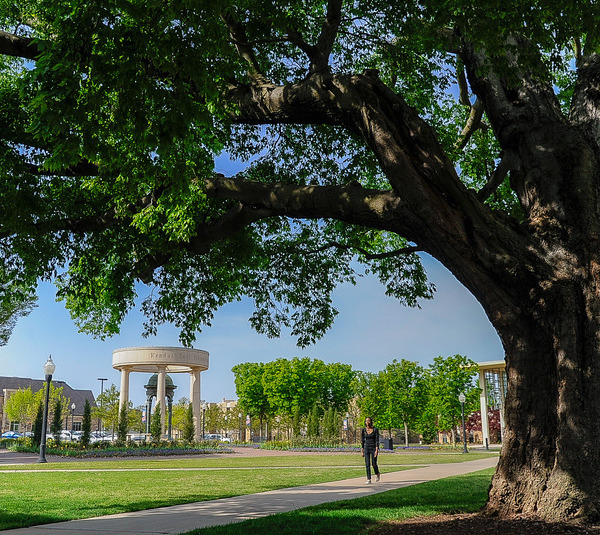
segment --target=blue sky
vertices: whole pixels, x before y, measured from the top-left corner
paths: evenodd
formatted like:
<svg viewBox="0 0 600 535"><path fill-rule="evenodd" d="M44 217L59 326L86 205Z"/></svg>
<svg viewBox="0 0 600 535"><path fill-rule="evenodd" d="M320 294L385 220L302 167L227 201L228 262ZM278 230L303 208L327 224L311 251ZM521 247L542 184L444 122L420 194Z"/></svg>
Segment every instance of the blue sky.
<svg viewBox="0 0 600 535"><path fill-rule="evenodd" d="M307 356L329 362L350 363L354 369L375 372L381 370L394 358L412 360L427 366L438 355L462 354L476 361L503 359L501 343L479 304L446 269L430 257L424 256L424 263L430 279L438 288L433 300L422 302L422 309L410 309L385 296L383 287L373 277L362 277L356 286L343 285L334 292L334 304L340 312L333 327L317 344L305 349L296 348L294 339L286 333L279 339L271 340L252 331L248 322L252 303L245 301L228 305L217 312L212 327L200 333L194 347L210 352L210 369L202 374L202 398L210 402L220 401L223 397L235 400L235 388L231 368L237 363L250 361L265 362L281 357L288 358ZM123 347L146 346L178 346L178 334L175 328L165 326L152 338L142 339L142 316L136 309L128 315L122 327L122 334L102 342L79 332L62 304L54 301L54 288L49 284L42 284L39 290L39 306L27 317L20 320L8 344L0 348L0 375L43 379L43 365L50 353L57 366L54 378L66 381L72 388L91 389L96 396L100 390L99 377L107 378L106 387L113 383L119 388L120 383L119 372L112 369L112 350ZM134 373L131 377L130 396L135 405L143 404L145 398L143 386L149 375ZM176 386L175 399L189 396L189 376L185 374L172 374Z"/></svg>

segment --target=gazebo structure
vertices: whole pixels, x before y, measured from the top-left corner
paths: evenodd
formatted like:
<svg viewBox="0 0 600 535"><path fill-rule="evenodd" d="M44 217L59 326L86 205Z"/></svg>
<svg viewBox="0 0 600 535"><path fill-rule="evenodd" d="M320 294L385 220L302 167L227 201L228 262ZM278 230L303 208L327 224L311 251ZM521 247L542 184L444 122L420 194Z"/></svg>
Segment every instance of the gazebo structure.
<svg viewBox="0 0 600 535"><path fill-rule="evenodd" d="M167 388L167 373L190 373L190 402L192 403L197 441L201 438L200 395L200 374L209 368L209 355L207 351L186 348L164 347L133 347L113 350L113 367L121 372L120 407L129 403L129 377L131 372L157 373L156 395L157 401L160 405L162 435L165 436L165 424Z"/></svg>
<svg viewBox="0 0 600 535"><path fill-rule="evenodd" d="M488 445L490 441L488 414L489 401L493 400L499 409L500 419L500 427L501 437L503 437L505 424L504 415L504 403L506 394L507 380L505 369L506 367L504 359L498 361L489 361L478 363L479 373L480 399L481 419L483 439L484 445Z"/></svg>

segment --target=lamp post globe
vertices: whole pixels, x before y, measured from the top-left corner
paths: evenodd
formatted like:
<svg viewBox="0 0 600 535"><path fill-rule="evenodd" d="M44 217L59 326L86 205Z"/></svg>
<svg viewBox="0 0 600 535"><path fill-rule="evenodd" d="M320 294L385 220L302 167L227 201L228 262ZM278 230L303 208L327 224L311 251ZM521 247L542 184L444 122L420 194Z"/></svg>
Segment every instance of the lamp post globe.
<svg viewBox="0 0 600 535"><path fill-rule="evenodd" d="M56 367L55 364L52 359L51 355L50 355L47 361L44 365L44 372L46 376L49 375L51 376L54 372Z"/></svg>
<svg viewBox="0 0 600 535"><path fill-rule="evenodd" d="M45 380L46 385L44 411L43 416L40 447L40 455L37 463L43 463L47 462L45 457L46 445L46 437L49 401L51 379L56 367L50 355L44 366Z"/></svg>

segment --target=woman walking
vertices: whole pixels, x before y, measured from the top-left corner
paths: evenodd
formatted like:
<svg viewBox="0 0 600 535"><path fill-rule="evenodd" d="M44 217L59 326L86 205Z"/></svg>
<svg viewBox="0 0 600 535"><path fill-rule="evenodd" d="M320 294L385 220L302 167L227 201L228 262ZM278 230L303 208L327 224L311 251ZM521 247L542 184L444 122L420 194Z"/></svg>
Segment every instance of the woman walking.
<svg viewBox="0 0 600 535"><path fill-rule="evenodd" d="M372 419L368 416L365 420L365 428L362 429L361 454L365 459L367 477L366 484L371 484L371 463L376 477L376 482L380 481L380 473L377 463L377 459L379 447L379 430L373 427Z"/></svg>

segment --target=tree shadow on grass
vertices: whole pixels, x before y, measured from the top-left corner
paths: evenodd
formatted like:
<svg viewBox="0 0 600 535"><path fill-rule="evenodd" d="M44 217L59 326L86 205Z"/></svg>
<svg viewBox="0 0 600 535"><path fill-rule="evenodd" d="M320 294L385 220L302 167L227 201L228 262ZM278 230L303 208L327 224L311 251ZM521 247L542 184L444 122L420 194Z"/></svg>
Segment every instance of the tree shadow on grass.
<svg viewBox="0 0 600 535"><path fill-rule="evenodd" d="M400 522L396 521L385 523L369 531L369 535L446 535L450 534L505 535L600 535L600 526L590 527L579 526L562 523L547 523L524 518L519 518L508 520L498 519L478 513L472 514L450 515L441 515L434 517L421 517Z"/></svg>

